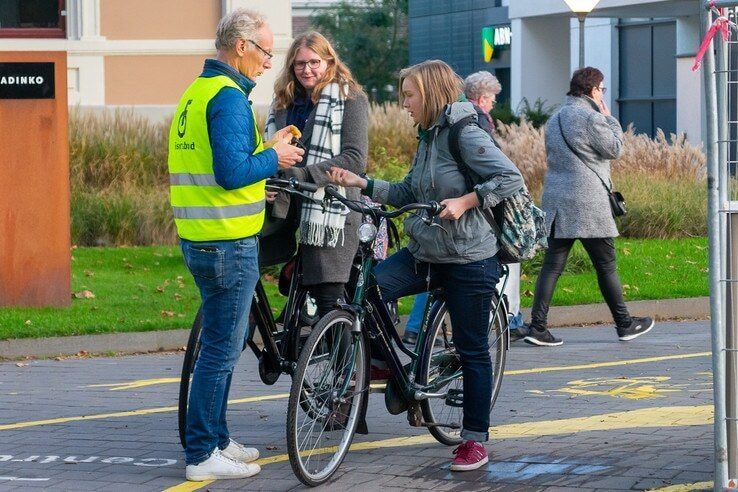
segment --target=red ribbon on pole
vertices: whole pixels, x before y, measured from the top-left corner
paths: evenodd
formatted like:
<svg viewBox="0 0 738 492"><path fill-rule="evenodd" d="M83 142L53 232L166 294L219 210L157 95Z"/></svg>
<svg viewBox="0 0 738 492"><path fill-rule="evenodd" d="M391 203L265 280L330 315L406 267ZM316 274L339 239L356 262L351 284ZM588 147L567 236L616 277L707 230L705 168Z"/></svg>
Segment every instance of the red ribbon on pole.
<svg viewBox="0 0 738 492"><path fill-rule="evenodd" d="M730 27L736 25L728 19L725 13L725 9L719 9L717 11L719 15L715 20L703 39L697 54L695 58L695 62L692 68L692 71L696 71L700 68L702 59L717 33L720 32L725 43L730 39L731 34ZM714 1L712 1L711 6L714 10Z"/></svg>

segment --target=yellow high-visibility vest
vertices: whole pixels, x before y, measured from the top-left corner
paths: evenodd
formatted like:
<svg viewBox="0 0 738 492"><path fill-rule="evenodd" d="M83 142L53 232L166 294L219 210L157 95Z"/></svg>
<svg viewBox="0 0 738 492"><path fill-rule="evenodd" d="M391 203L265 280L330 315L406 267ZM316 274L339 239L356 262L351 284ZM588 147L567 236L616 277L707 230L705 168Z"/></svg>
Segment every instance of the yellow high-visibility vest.
<svg viewBox="0 0 738 492"><path fill-rule="evenodd" d="M264 220L265 194L265 180L234 190L227 190L216 184L213 166L213 155L208 133L206 114L208 103L223 87L232 87L244 92L233 80L226 76L210 77L198 77L185 92L177 107L169 134L168 166L170 177L170 198L178 234L181 238L192 241L210 241L239 239L260 233ZM254 115L255 153L259 153L265 148Z"/></svg>

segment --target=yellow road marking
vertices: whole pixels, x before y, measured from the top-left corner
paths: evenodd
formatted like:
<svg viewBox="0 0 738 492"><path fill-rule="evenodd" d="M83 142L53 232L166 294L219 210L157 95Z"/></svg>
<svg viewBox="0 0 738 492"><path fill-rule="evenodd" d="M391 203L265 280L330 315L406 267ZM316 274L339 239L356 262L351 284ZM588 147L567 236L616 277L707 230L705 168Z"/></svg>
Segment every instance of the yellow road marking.
<svg viewBox="0 0 738 492"><path fill-rule="evenodd" d="M508 424L490 428L490 440L497 440L569 434L575 434L583 432L617 430L632 428L667 427L674 427L708 425L712 423L713 409L711 405L696 406L659 407L565 419ZM436 443L435 439L429 434L363 442L352 444L350 451L359 451L385 448L402 447ZM208 485L214 481L206 482L185 482L166 489L165 492L195 491ZM286 453L260 459L256 462L263 466L270 464L288 461L289 457ZM313 455L333 452L336 447L328 447L314 450Z"/></svg>
<svg viewBox="0 0 738 492"><path fill-rule="evenodd" d="M22 422L0 425L0 431L63 423L78 421L125 417L163 413L177 411L179 407L173 406L161 407L118 412L66 417L52 419ZM279 394L269 395L228 400L230 404L248 403L255 402L287 398L290 394L284 393Z"/></svg>
<svg viewBox="0 0 738 492"><path fill-rule="evenodd" d="M128 382L103 384L96 384L85 386L90 388L99 387L109 387L111 391L126 390L161 384L179 383L181 378L177 377L178 378L166 378L148 379L136 380Z"/></svg>
<svg viewBox="0 0 738 492"><path fill-rule="evenodd" d="M505 375L511 376L516 375L540 373L619 366L641 363L658 362L666 360L674 360L710 356L711 352L700 352L667 356L644 358L577 365L545 367L529 369L506 371ZM74 416L43 420L4 424L0 424L0 431L87 420L93 420L109 418L118 418L141 415L164 413L177 410L177 407L171 406L137 410L80 416ZM279 394L230 400L230 404L253 402L276 399L287 398L289 394ZM127 384L140 383L148 380L139 380L131 382L115 384ZM371 385L379 389L382 385ZM175 378L167 378L174 380L179 381Z"/></svg>
<svg viewBox="0 0 738 492"><path fill-rule="evenodd" d="M700 352L698 353L693 353L624 360L593 363L577 365L557 366L505 371L505 376L510 376L551 372L570 371L574 370L621 366L633 364L665 361L710 356L712 352ZM111 391L126 390L161 384L171 384L180 382L180 378L157 378L153 379L144 379L125 382L88 385L85 387L109 387ZM379 389L385 387L382 385L372 385L372 389ZM711 375L711 373L705 373L704 374Z"/></svg>
<svg viewBox="0 0 738 492"><path fill-rule="evenodd" d="M711 352L700 352L698 353L691 353L675 355L654 357L614 361L575 365L557 366L516 370L504 371L504 376L545 373L550 372L568 371L586 369L621 366L643 363L658 362L669 360L675 360L711 356Z"/></svg>
<svg viewBox="0 0 738 492"><path fill-rule="evenodd" d="M619 378L597 378L569 381L566 387L548 391L546 393L566 393L576 396L607 396L637 400L642 399L664 397L666 393L680 392L679 385L669 385L665 383L672 378L665 376L657 376L653 377Z"/></svg>
<svg viewBox="0 0 738 492"><path fill-rule="evenodd" d="M679 484L657 489L651 489L651 491L666 492L686 492L700 490L713 490L713 481L706 481L704 482L700 482L688 484Z"/></svg>

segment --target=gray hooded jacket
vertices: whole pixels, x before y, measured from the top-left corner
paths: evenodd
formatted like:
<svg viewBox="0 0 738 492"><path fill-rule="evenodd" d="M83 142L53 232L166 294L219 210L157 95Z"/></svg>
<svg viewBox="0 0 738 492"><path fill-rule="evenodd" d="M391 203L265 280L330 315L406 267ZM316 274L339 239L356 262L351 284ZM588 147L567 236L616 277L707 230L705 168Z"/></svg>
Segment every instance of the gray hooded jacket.
<svg viewBox="0 0 738 492"><path fill-rule="evenodd" d="M485 259L494 256L498 251L497 239L480 208L491 208L524 187L524 181L518 169L497 147L486 132L476 125L467 125L460 133L459 146L465 162L472 171L482 177L482 182L474 187L479 199L480 207L468 210L457 220L444 220L436 218L434 223L441 226L428 226L417 215L409 214L404 223L404 229L409 238L408 249L417 260L432 263L464 264ZM468 193L464 178L449 150L448 139L450 125L470 115L477 115L472 103L459 102L449 105L433 126L429 127L427 138L420 139L412 167L404 180L396 184L376 179L373 184L372 200L397 207L416 202L422 203L460 197Z"/></svg>

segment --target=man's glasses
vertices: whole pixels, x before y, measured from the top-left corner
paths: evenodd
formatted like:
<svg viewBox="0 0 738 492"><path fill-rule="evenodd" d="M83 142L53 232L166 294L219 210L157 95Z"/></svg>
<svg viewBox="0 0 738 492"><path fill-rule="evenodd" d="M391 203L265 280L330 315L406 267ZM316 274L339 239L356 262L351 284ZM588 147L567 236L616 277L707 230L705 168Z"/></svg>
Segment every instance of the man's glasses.
<svg viewBox="0 0 738 492"><path fill-rule="evenodd" d="M268 59L272 59L274 55L275 54L271 53L263 48L257 43L254 41L250 39L246 40L250 42L254 45L254 46L264 54L267 58Z"/></svg>
<svg viewBox="0 0 738 492"><path fill-rule="evenodd" d="M303 71L306 66L312 69L317 69L320 65L322 60L318 59L313 59L306 61L298 61L294 62L294 69L297 71Z"/></svg>
<svg viewBox="0 0 738 492"><path fill-rule="evenodd" d="M607 92L607 88L603 86L599 86L598 88L600 89L603 95Z"/></svg>

